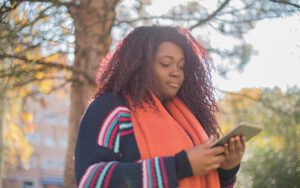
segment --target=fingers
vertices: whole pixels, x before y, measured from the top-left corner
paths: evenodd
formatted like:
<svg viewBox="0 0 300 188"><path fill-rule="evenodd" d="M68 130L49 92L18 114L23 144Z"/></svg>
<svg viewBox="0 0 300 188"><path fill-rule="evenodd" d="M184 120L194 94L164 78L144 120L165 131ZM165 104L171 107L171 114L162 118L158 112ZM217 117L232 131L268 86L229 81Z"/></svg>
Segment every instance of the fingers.
<svg viewBox="0 0 300 188"><path fill-rule="evenodd" d="M237 152L241 154L244 153L245 149L245 147L246 137L244 136L239 136L235 137L235 145Z"/></svg>
<svg viewBox="0 0 300 188"><path fill-rule="evenodd" d="M199 145L200 148L205 149L209 147L213 142L214 141L213 137L210 137L207 141Z"/></svg>
<svg viewBox="0 0 300 188"><path fill-rule="evenodd" d="M225 161L225 156L223 155L217 155L219 156L215 156L214 159L214 163L218 163L219 164Z"/></svg>
<svg viewBox="0 0 300 188"><path fill-rule="evenodd" d="M225 143L224 146L224 153L227 158L229 155L229 148L228 143Z"/></svg>
<svg viewBox="0 0 300 188"><path fill-rule="evenodd" d="M212 143L213 142L213 138L209 138L206 142L186 151L187 153L188 158L192 167L193 173L196 174L203 175L207 173L211 170L219 168L221 164L225 161L225 156L223 155L224 151L224 148L220 146L212 148L208 148Z"/></svg>
<svg viewBox="0 0 300 188"><path fill-rule="evenodd" d="M245 136L239 137L241 136L236 136L229 139L229 142L224 145L224 153L227 158L230 157L238 156L243 155L243 154L245 150L245 144L246 140Z"/></svg>
<svg viewBox="0 0 300 188"><path fill-rule="evenodd" d="M222 163L221 164L221 168L226 170L231 169L236 166L240 163L244 154L245 148L246 137L244 136L236 136L229 139L228 143L225 143L224 146L225 161Z"/></svg>
<svg viewBox="0 0 300 188"><path fill-rule="evenodd" d="M244 153L246 146L246 137L244 136L242 136L241 140L243 151Z"/></svg>
<svg viewBox="0 0 300 188"><path fill-rule="evenodd" d="M219 155L224 153L224 147L220 146L211 148L208 147L213 143L214 140L211 136L207 141L197 146L198 147L205 150L205 153L206 151L208 155L214 156Z"/></svg>
<svg viewBox="0 0 300 188"><path fill-rule="evenodd" d="M235 150L235 138L233 137L229 139L229 151L231 152Z"/></svg>
<svg viewBox="0 0 300 188"><path fill-rule="evenodd" d="M235 145L236 153L238 153L238 154L243 152L243 150L241 140L239 136L237 137L235 137Z"/></svg>
<svg viewBox="0 0 300 188"><path fill-rule="evenodd" d="M216 169L220 167L220 163L213 163L215 164L211 165L211 168L205 173L207 173L211 170Z"/></svg>
<svg viewBox="0 0 300 188"><path fill-rule="evenodd" d="M220 167L221 163L225 161L225 157L224 155L220 155L218 156L213 156L209 159L205 168L204 169L205 174L214 169L216 169Z"/></svg>
<svg viewBox="0 0 300 188"><path fill-rule="evenodd" d="M223 154L225 150L224 151L224 147L220 146L216 147L215 147L208 150L209 154L214 155L218 155Z"/></svg>

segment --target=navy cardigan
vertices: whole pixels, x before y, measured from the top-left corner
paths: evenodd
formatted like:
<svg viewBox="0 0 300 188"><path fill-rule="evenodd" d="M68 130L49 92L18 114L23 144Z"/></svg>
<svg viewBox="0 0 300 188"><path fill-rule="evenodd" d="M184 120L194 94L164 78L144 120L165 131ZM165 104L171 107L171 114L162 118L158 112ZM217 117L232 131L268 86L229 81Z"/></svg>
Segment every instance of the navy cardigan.
<svg viewBox="0 0 300 188"><path fill-rule="evenodd" d="M178 186L178 181L183 178L189 177L193 175L191 167L185 151L181 151L174 156L158 156L154 158L141 161L139 152L134 134L129 110L121 94L115 95L111 93L105 93L92 101L85 112L80 123L75 152L75 172L77 185L80 187L168 187L174 187ZM224 170L218 169L221 187L233 187L236 180L236 174L239 168L239 166L231 170Z"/></svg>

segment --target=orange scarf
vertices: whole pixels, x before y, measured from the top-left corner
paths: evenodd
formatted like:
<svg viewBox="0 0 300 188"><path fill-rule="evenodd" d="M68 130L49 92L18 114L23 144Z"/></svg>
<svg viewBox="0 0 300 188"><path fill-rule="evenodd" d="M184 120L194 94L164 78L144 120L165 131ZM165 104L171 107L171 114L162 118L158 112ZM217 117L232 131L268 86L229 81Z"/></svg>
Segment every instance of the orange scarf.
<svg viewBox="0 0 300 188"><path fill-rule="evenodd" d="M162 156L173 156L182 150L187 150L194 147L193 142L196 146L206 141L208 137L204 130L196 118L180 99L176 97L166 101L165 108L156 96L152 95L154 99L157 109L156 109L143 102L143 108L139 107L134 108L129 97L129 101L134 132L142 160ZM192 187L199 188L219 188L220 186L218 174L215 169L204 176L199 175L183 179L179 181L179 188L188 188Z"/></svg>

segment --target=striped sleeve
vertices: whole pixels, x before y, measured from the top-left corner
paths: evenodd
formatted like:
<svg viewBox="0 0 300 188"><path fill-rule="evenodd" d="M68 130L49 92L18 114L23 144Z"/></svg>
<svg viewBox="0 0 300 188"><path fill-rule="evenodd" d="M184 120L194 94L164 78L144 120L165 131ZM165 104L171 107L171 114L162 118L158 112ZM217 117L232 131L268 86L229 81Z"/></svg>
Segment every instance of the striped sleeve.
<svg viewBox="0 0 300 188"><path fill-rule="evenodd" d="M120 136L125 136L123 135L128 134L128 130L132 131L132 125L130 119L130 112L128 108L123 106L118 106L112 110L104 121L99 132L97 140L97 144L100 146L106 147L111 150L112 150L116 153L119 153L119 150Z"/></svg>
<svg viewBox="0 0 300 188"><path fill-rule="evenodd" d="M123 163L114 161L112 162L102 162L94 164L88 167L79 184L78 188L106 187L137 187L150 188L148 187L157 188L164 188L175 187L175 185L170 184L167 176L166 169L164 162L165 159L161 157L157 157L157 158L145 160L129 164L130 163Z"/></svg>
<svg viewBox="0 0 300 188"><path fill-rule="evenodd" d="M176 172L174 164L174 157L159 157L145 160L141 160L134 137L132 124L129 109L123 103L119 102L114 103L114 99L109 98L101 101L96 99L90 104L81 121L76 144L75 155L75 172L77 185L81 188L106 187L159 187L163 188L176 187L178 181L176 176ZM106 106L105 101L110 101L111 106Z"/></svg>
<svg viewBox="0 0 300 188"><path fill-rule="evenodd" d="M152 187L158 187L160 188L167 187L165 188L169 187L168 179L167 179L165 166L162 158L153 158L155 159L150 159L142 161L142 186L143 188Z"/></svg>
<svg viewBox="0 0 300 188"><path fill-rule="evenodd" d="M117 164L117 162L101 162L90 166L86 171L86 172L83 176L78 187L80 188L91 187L108 187L109 183L109 179L111 178L112 172L116 166Z"/></svg>

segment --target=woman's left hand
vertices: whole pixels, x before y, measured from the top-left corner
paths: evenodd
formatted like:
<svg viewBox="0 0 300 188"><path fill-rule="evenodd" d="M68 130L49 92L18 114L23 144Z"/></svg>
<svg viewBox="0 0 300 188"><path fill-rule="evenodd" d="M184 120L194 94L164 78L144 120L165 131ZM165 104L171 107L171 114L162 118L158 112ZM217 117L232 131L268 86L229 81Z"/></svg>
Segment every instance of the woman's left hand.
<svg viewBox="0 0 300 188"><path fill-rule="evenodd" d="M236 137L232 137L229 139L229 143L225 143L224 147L225 151L224 153L225 155L225 160L222 164L221 162L220 168L227 170L231 169L237 166L241 161L245 151L245 144L246 140L245 136L239 137L241 136L234 136Z"/></svg>

